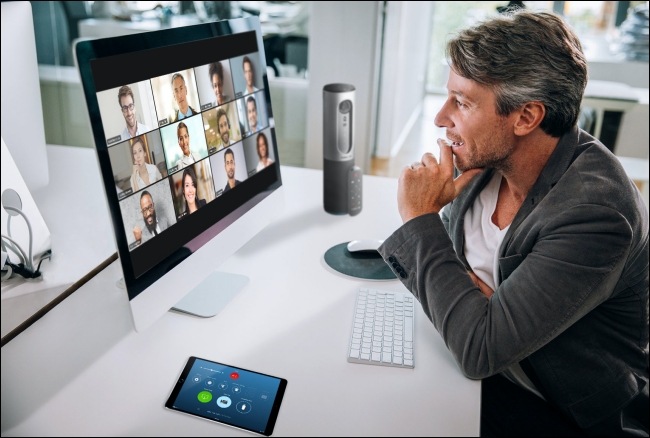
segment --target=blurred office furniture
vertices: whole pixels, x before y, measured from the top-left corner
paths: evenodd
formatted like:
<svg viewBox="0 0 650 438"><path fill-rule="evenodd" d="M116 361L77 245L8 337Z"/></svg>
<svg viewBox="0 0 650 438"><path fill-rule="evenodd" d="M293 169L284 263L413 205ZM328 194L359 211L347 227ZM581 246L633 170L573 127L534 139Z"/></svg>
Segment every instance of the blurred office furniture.
<svg viewBox="0 0 650 438"><path fill-rule="evenodd" d="M28 187L31 192L48 184L47 154L45 148L45 134L43 124L43 112L38 83L37 55L30 2L3 2L1 18L1 100L2 136Z"/></svg>
<svg viewBox="0 0 650 438"><path fill-rule="evenodd" d="M612 43L612 51L627 59L649 62L649 45L650 15L647 2L630 9L627 17L619 27L620 34L614 43Z"/></svg>
<svg viewBox="0 0 650 438"><path fill-rule="evenodd" d="M169 311L143 334L134 332L126 292L114 286L122 274L119 262L114 262L2 349L2 435L160 435L233 436L233 429L167 410L162 406L188 357L192 355L286 378L289 382L275 429L277 436L347 435L478 436L480 417L480 382L465 378L419 304L416 309L417 366L412 370L349 364L346 358L355 294L359 287L373 287L373 283L356 280L334 273L322 265L322 254L334 244L365 236L387 236L402 224L396 207L396 179L364 176L364 189L367 194L363 212L354 218L327 215L322 208L322 171L282 166L286 206L282 215L220 266L222 270L251 276L249 286L215 318L196 318ZM381 283L382 290L407 291L399 281ZM101 188L93 184L96 196L103 196Z"/></svg>
<svg viewBox="0 0 650 438"><path fill-rule="evenodd" d="M602 143L612 151L615 149L617 136L619 131L624 113L632 109L637 105L639 98L635 90L626 84L607 81L589 80L583 98L583 107L593 108L595 119L592 124L586 126L586 130L595 137L601 140Z"/></svg>

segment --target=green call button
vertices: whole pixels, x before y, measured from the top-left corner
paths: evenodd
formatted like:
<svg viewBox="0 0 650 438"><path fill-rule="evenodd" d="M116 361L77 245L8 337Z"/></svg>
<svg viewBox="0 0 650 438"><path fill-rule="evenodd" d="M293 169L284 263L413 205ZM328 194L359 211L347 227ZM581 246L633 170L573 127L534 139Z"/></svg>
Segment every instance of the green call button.
<svg viewBox="0 0 650 438"><path fill-rule="evenodd" d="M210 392L206 391L203 391L199 393L197 397L199 401L203 403L207 403L211 401L212 399L212 395Z"/></svg>

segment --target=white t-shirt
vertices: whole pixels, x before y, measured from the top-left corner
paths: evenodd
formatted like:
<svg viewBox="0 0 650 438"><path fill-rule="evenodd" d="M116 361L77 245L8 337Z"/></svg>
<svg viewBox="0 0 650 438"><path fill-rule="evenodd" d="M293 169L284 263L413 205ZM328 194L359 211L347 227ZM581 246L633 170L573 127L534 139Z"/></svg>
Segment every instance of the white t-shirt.
<svg viewBox="0 0 650 438"><path fill-rule="evenodd" d="M146 126L138 122L136 122L136 132L135 136L139 136L151 130ZM126 140L132 138L129 132L128 127L125 127L121 135L121 140Z"/></svg>
<svg viewBox="0 0 650 438"><path fill-rule="evenodd" d="M257 166L256 167L256 171L260 171L264 169L266 167L272 164L273 164L274 161L269 158L267 158L267 165L265 166L262 161L259 161Z"/></svg>
<svg viewBox="0 0 650 438"><path fill-rule="evenodd" d="M473 204L466 212L464 222L464 254L475 275L496 292L499 285L499 257L501 245L510 225L500 230L492 221L492 216L496 208L502 177L500 172L495 171L494 175L475 200ZM517 385L526 389L543 398L534 385L528 378L518 363L501 372L504 376Z"/></svg>

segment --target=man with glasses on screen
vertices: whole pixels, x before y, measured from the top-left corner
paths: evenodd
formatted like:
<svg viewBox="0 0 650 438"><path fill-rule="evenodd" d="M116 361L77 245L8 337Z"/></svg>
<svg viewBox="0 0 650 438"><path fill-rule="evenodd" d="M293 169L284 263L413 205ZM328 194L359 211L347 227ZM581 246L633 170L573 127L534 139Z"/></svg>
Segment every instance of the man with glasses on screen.
<svg viewBox="0 0 650 438"><path fill-rule="evenodd" d="M137 122L134 96L131 88L127 85L120 87L118 94L118 100L126 125L121 135L121 140L127 140L150 131L149 127Z"/></svg>
<svg viewBox="0 0 650 438"><path fill-rule="evenodd" d="M174 122L178 121L198 113L193 109L191 108L187 99L188 92L184 77L181 74L177 73L172 76L172 83L173 95L178 107L178 111L176 111Z"/></svg>
<svg viewBox="0 0 650 438"><path fill-rule="evenodd" d="M142 192L140 199L140 205L145 227L143 229L138 226L134 227L133 232L136 241L142 244L163 231L168 228L169 225L167 219L163 216L157 217L154 203L151 194L146 190Z"/></svg>

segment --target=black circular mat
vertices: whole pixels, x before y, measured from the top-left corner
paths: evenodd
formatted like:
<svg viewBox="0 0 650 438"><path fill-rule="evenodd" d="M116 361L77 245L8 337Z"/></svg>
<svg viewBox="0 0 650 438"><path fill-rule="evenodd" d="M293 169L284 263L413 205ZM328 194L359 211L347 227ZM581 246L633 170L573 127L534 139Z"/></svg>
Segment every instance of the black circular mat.
<svg viewBox="0 0 650 438"><path fill-rule="evenodd" d="M392 280L396 278L393 272L377 252L358 252L352 253L347 250L348 241L330 248L324 255L325 262L333 269L343 274L358 278L374 280Z"/></svg>

